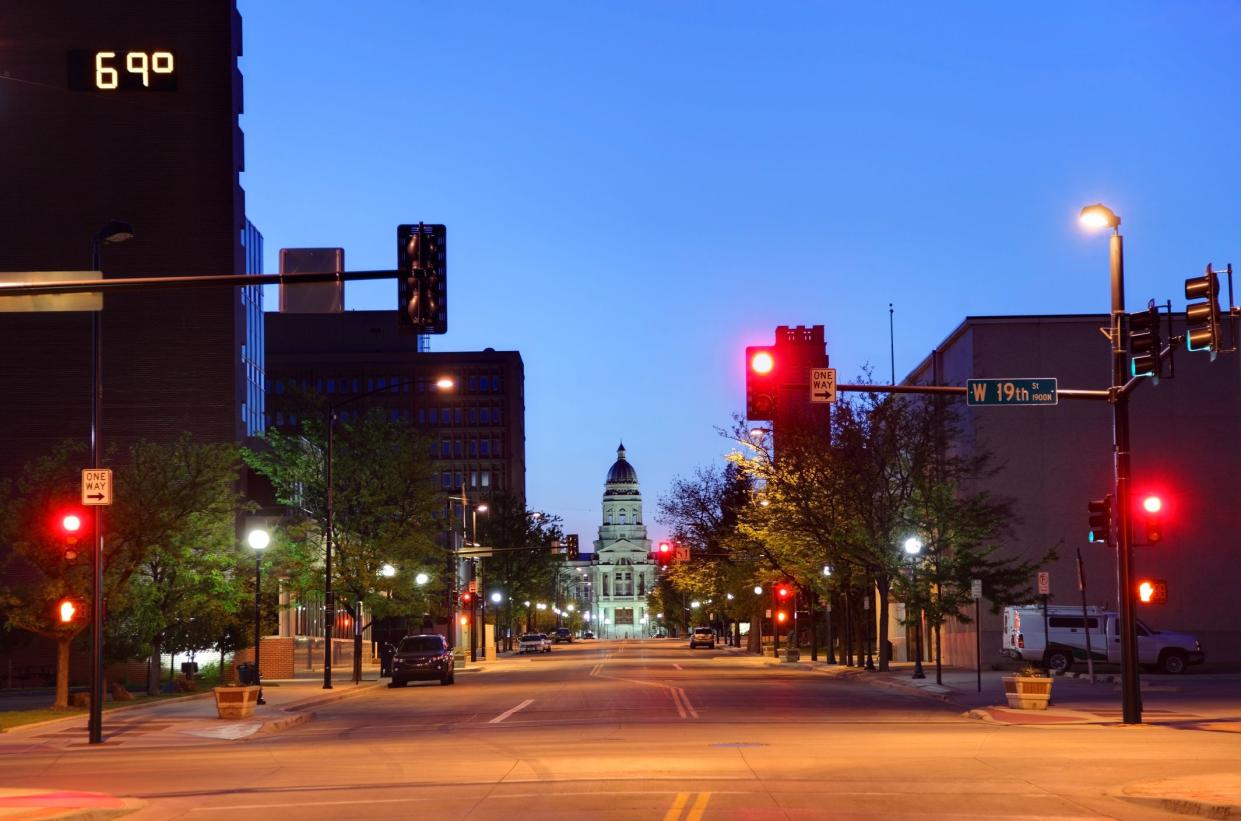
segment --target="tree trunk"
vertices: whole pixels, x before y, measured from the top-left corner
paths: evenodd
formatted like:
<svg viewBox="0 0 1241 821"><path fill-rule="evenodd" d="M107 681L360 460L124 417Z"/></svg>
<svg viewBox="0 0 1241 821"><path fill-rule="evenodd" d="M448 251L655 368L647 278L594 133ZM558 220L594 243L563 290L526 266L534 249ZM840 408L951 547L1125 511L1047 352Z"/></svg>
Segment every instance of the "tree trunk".
<svg viewBox="0 0 1241 821"><path fill-rule="evenodd" d="M57 671L55 696L52 710L66 710L69 706L68 698L70 667L70 647L72 640L72 636L66 637L58 636L56 640L57 644Z"/></svg>
<svg viewBox="0 0 1241 821"><path fill-rule="evenodd" d="M160 680L162 669L160 661L161 653L162 636L156 635L152 641L152 652L148 666L147 695L156 697L159 693Z"/></svg>
<svg viewBox="0 0 1241 821"><path fill-rule="evenodd" d="M878 608L879 612L878 632L879 650L879 671L886 672L890 670L891 649L888 637L889 597L891 582L887 574L878 574L876 578L876 587L879 600Z"/></svg>
<svg viewBox="0 0 1241 821"><path fill-rule="evenodd" d="M935 650L936 678L937 684L942 685L942 664L941 631L941 625L937 623L934 627L935 637Z"/></svg>
<svg viewBox="0 0 1241 821"><path fill-rule="evenodd" d="M363 646L361 624L361 599L355 599L353 624L354 632L354 636L353 647L354 651L353 666L353 683L357 684L361 682L362 668L362 652Z"/></svg>
<svg viewBox="0 0 1241 821"><path fill-rule="evenodd" d="M753 611L750 630L748 634L747 652L758 654L762 654L762 634L763 610L760 604L756 604Z"/></svg>

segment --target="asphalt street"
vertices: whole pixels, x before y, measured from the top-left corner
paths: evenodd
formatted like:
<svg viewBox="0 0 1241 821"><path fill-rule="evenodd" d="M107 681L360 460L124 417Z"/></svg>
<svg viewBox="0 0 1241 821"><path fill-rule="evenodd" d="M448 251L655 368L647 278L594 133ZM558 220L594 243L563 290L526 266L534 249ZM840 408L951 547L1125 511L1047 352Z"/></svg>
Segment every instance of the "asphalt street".
<svg viewBox="0 0 1241 821"><path fill-rule="evenodd" d="M471 818L624 818L692 821L729 818L1135 818L1176 817L1121 798L1123 788L1157 778L1241 772L1241 733L1193 732L1161 726L1003 726L968 718L958 706L848 678L777 666L727 649L690 651L682 642L653 640L559 644L551 654L499 661L477 672L458 674L456 685L414 684L402 689L378 688L315 708L315 719L275 734L181 748L11 749L0 762L0 786L101 791L146 802L130 819L238 819Z"/></svg>

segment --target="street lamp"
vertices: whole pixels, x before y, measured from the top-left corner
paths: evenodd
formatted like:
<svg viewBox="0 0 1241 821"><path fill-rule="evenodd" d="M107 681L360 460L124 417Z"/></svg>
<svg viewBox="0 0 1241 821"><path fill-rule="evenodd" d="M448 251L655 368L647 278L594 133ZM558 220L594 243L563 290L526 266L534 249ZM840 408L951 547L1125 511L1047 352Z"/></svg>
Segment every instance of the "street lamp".
<svg viewBox="0 0 1241 821"><path fill-rule="evenodd" d="M917 579L916 575L917 559L923 547L922 541L916 537L911 536L904 541L904 550L911 560L911 598L917 598ZM915 624L916 653L914 670L912 678L917 679L925 679L925 674L922 667L922 642L921 638L922 628L922 612L920 605L917 609L917 618Z"/></svg>
<svg viewBox="0 0 1241 821"><path fill-rule="evenodd" d="M1111 228L1110 249L1111 319L1109 331L1112 350L1112 379L1109 399L1113 412L1113 461L1121 627L1122 695L1123 722L1127 724L1141 723L1141 712L1132 572L1132 520L1130 506L1130 442L1126 356L1128 331L1125 311L1123 238L1119 231L1120 217L1101 203L1083 207L1079 216L1082 225L1090 229Z"/></svg>
<svg viewBox="0 0 1241 821"><path fill-rule="evenodd" d="M325 464L326 495L325 504L326 525L325 530L324 671L323 689L332 689L333 632L335 616L332 582L332 570L334 527L334 482L333 475L335 426L338 410L346 405L379 393L417 383L415 379L367 391L326 407L327 449ZM440 377L435 384L439 390L451 390L455 384L451 378ZM360 649L355 654L354 681L358 684L361 675L360 660ZM450 554L449 559L452 570L451 577L455 589L456 571L455 553L449 543ZM454 604L450 588L449 603L449 615L451 624ZM355 631L355 647L360 648L360 631Z"/></svg>
<svg viewBox="0 0 1241 821"><path fill-rule="evenodd" d="M482 503L475 506L472 510L472 534L475 547L479 545L477 534L477 513L487 513L489 509L487 504Z"/></svg>
<svg viewBox="0 0 1241 821"><path fill-rule="evenodd" d="M395 567L388 563L386 563L381 566L380 573L384 578L394 578L397 572Z"/></svg>
<svg viewBox="0 0 1241 821"><path fill-rule="evenodd" d="M428 574L424 572L420 572L415 575L414 580L415 584L420 587L425 585L429 582L430 578Z"/></svg>
<svg viewBox="0 0 1241 821"><path fill-rule="evenodd" d="M265 529L255 529L250 531L247 537L247 543L255 552L255 630L254 634L255 642L254 663L256 684L260 687L258 698L256 703L262 705L266 704L262 691L260 666L261 624L261 605L260 601L261 587L261 559L262 553L268 546L271 538Z"/></svg>
<svg viewBox="0 0 1241 821"><path fill-rule="evenodd" d="M88 744L102 743L102 704L104 695L103 646L103 602L104 598L102 505L94 507L93 564L91 694L88 727ZM91 311L92 348L91 426L90 435L95 470L102 468L103 447L101 438L102 424L102 356L101 311ZM101 245L125 242L134 236L132 226L120 220L110 220L92 236L91 271L101 271Z"/></svg>
<svg viewBox="0 0 1241 821"><path fill-rule="evenodd" d="M755 585L752 592L756 595L760 595L763 593L763 589L761 585Z"/></svg>
<svg viewBox="0 0 1241 821"><path fill-rule="evenodd" d="M502 593L498 591L491 593L490 598L493 603L497 605L502 602L504 598Z"/></svg>

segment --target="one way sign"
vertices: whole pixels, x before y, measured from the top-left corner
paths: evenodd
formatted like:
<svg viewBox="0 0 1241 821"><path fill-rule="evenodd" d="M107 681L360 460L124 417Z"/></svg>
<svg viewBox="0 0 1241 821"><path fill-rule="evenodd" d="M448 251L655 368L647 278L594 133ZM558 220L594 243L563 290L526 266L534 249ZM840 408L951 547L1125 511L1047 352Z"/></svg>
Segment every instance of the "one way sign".
<svg viewBox="0 0 1241 821"><path fill-rule="evenodd" d="M811 403L834 403L836 399L836 370L832 368L813 368L811 372L810 399Z"/></svg>
<svg viewBox="0 0 1241 821"><path fill-rule="evenodd" d="M112 502L112 469L82 469L81 503L86 506L110 506Z"/></svg>

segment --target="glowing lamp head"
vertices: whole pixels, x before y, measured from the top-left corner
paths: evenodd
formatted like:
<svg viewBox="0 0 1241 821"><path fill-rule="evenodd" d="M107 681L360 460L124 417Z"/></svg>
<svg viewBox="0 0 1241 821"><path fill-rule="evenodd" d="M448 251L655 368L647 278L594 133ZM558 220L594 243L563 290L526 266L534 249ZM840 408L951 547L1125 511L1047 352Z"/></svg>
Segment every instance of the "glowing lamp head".
<svg viewBox="0 0 1241 821"><path fill-rule="evenodd" d="M1118 228L1121 220L1111 209L1100 203L1083 207L1079 215L1079 221L1084 227L1092 229L1111 228Z"/></svg>
<svg viewBox="0 0 1241 821"><path fill-rule="evenodd" d="M395 577L397 571L393 565L385 563L380 570L380 575L386 578L391 578Z"/></svg>
<svg viewBox="0 0 1241 821"><path fill-rule="evenodd" d="M1152 495L1144 498L1143 503L1142 501L1143 509L1148 513L1157 513L1161 511L1162 507L1162 499L1158 496Z"/></svg>
<svg viewBox="0 0 1241 821"><path fill-rule="evenodd" d="M779 611L777 614L777 621L780 623L784 623L787 619L787 614L783 611Z"/></svg>
<svg viewBox="0 0 1241 821"><path fill-rule="evenodd" d="M270 535L266 530L260 529L256 529L249 532L247 536L247 543L253 549L262 550L268 547L270 543Z"/></svg>
<svg viewBox="0 0 1241 821"><path fill-rule="evenodd" d="M438 378L435 383L436 387L441 390L448 390L453 388L455 384L451 378L447 377Z"/></svg>
<svg viewBox="0 0 1241 821"><path fill-rule="evenodd" d="M76 533L81 530L82 522L81 517L76 514L67 514L62 517L61 524L62 529L65 533L72 534Z"/></svg>
<svg viewBox="0 0 1241 821"><path fill-rule="evenodd" d="M750 364L752 370L756 373L762 375L770 374L774 367L774 359L770 352L764 351L759 351L752 356Z"/></svg>
<svg viewBox="0 0 1241 821"><path fill-rule="evenodd" d="M923 546L922 541L916 537L908 537L904 543L904 549L907 554L912 556L919 554Z"/></svg>
<svg viewBox="0 0 1241 821"><path fill-rule="evenodd" d="M415 575L414 580L416 585L422 586L428 583L430 579L429 575L425 573L421 572Z"/></svg>
<svg viewBox="0 0 1241 821"><path fill-rule="evenodd" d="M671 545L667 542L660 542L658 549L661 554L667 554L671 552Z"/></svg>

